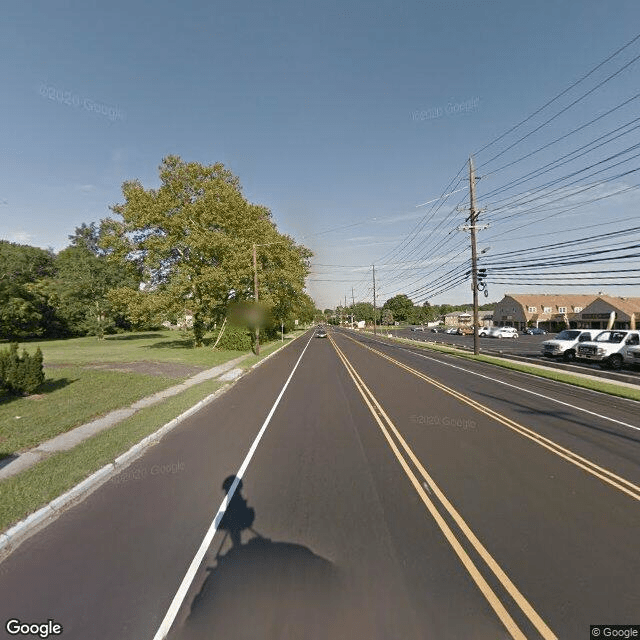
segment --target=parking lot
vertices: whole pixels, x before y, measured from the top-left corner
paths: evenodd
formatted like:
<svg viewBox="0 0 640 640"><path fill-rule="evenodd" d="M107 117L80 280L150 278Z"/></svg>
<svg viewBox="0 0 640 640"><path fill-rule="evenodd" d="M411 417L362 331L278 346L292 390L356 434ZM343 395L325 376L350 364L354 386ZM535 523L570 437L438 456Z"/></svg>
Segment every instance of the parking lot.
<svg viewBox="0 0 640 640"><path fill-rule="evenodd" d="M556 334L536 335L525 335L519 334L517 339L480 337L480 353L513 355L535 359L541 364L552 364L554 359L541 356L541 344L546 340L553 339ZM430 342L455 346L461 346L473 349L473 335L461 335L441 333L434 333L427 329L423 332L415 331L406 328L382 332L399 337L425 342ZM603 372L603 369L597 364L575 361L570 365L586 372L593 371ZM630 381L640 381L640 371L625 367L621 373L626 374ZM561 358L556 362L563 362Z"/></svg>

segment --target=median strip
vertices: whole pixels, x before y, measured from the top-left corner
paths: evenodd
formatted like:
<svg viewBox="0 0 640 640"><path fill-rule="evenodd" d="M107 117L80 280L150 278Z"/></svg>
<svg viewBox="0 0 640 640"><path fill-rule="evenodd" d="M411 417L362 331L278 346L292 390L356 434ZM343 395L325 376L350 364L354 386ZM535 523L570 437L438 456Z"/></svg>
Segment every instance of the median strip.
<svg viewBox="0 0 640 640"><path fill-rule="evenodd" d="M636 401L640 401L640 387L622 382L603 382L587 374L574 374L562 372L540 365L523 364L498 357L483 355L475 355L453 347L438 345L428 342L420 342L398 337L391 336L391 340L422 350L430 350L444 353L461 358L485 363L551 380L568 384L603 393Z"/></svg>

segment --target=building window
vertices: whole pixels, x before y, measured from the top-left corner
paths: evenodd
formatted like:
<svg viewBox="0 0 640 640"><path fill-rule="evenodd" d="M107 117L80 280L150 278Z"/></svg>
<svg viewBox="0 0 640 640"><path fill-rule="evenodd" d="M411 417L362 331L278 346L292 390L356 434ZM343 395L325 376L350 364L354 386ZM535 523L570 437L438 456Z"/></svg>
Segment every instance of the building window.
<svg viewBox="0 0 640 640"><path fill-rule="evenodd" d="M543 307L543 312L548 314L552 313L552 307Z"/></svg>
<svg viewBox="0 0 640 640"><path fill-rule="evenodd" d="M567 310L566 307L558 307L558 312L563 314L566 313Z"/></svg>
<svg viewBox="0 0 640 640"><path fill-rule="evenodd" d="M581 312L583 309L583 307L581 307L577 306L579 307L574 307L574 312L577 313Z"/></svg>
<svg viewBox="0 0 640 640"><path fill-rule="evenodd" d="M528 309L528 311L529 313L533 313L537 312L537 307L533 306L529 306Z"/></svg>

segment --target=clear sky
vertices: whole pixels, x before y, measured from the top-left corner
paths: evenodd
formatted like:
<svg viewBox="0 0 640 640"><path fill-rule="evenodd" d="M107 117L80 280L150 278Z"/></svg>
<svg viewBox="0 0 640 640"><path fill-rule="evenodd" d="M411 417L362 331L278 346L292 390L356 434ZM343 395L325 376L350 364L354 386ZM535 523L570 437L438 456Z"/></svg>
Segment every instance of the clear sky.
<svg viewBox="0 0 640 640"><path fill-rule="evenodd" d="M270 207L280 231L290 234L315 252L308 290L321 308L334 306L355 288L355 300L370 300L370 265L375 262L381 301L397 293L410 293L414 301L463 303L471 299L468 283L438 294L434 279L466 267L468 234L456 230L467 214L453 209L468 203L467 191L454 193L413 236L406 237L431 206L415 207L440 195L470 156L566 88L640 33L640 3L636 0L595 1L447 0L352 2L146 2L117 0L103 3L41 1L4 3L0 31L0 132L0 238L61 250L76 226L108 216L110 204L122 201L121 182L138 177L146 187L158 186L157 166L168 153L206 164L222 161L240 178L247 199ZM498 261L500 253L626 228L640 201L635 189L568 212L546 208L533 225L507 232L523 220L514 207L499 209L496 201L597 162L639 142L638 130L625 131L617 140L512 191L489 196L494 189L593 140L640 115L638 100L528 159L493 174L489 173L614 107L640 91L640 61L631 64L616 77L493 162L490 158L640 54L640 40L505 139L474 156L479 170L478 201L491 228L479 233L479 247L492 246L487 255ZM640 174L634 173L595 186L580 196L561 191L563 208L640 183ZM604 178L640 166L632 150ZM522 286L491 284L490 301ZM610 294L640 295L638 288L605 286ZM452 183L457 190L468 187L466 168ZM559 287L541 283L536 291L555 291Z"/></svg>

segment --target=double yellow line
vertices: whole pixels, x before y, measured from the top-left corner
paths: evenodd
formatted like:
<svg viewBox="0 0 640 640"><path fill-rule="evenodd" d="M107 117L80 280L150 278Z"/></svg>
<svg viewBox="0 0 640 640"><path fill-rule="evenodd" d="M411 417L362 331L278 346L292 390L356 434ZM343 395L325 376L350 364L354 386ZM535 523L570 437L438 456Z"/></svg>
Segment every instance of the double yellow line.
<svg viewBox="0 0 640 640"><path fill-rule="evenodd" d="M341 360L395 455L415 489L449 543L490 605L512 637L518 640L527 640L525 636L494 591L487 582L437 508L435 504L427 494L407 460L411 461L465 537L540 634L546 640L557 639L555 635L511 581L495 560L481 543L426 470L398 431L392 421L333 339L329 336L332 345ZM392 433L404 451L404 456L392 435Z"/></svg>
<svg viewBox="0 0 640 640"><path fill-rule="evenodd" d="M397 360L378 350L363 344L349 336L345 336L362 347L369 350L459 400L548 450L636 500L640 501L640 487L549 439L495 411L486 406Z"/></svg>

